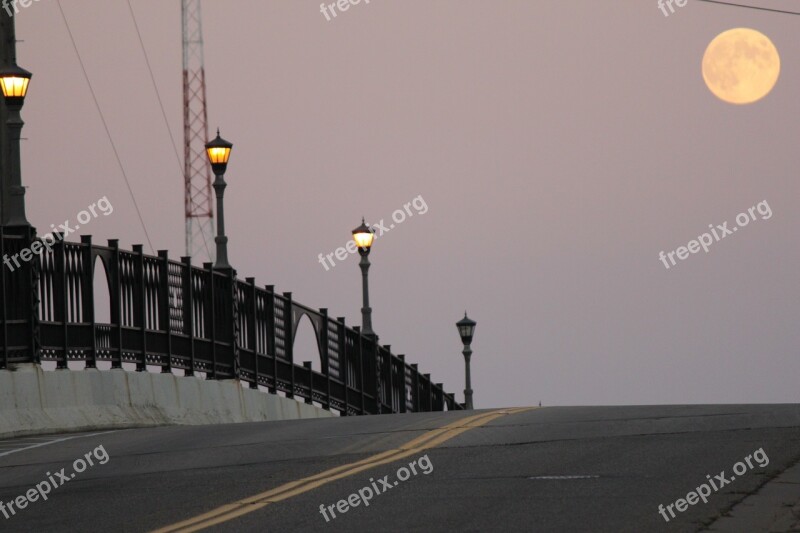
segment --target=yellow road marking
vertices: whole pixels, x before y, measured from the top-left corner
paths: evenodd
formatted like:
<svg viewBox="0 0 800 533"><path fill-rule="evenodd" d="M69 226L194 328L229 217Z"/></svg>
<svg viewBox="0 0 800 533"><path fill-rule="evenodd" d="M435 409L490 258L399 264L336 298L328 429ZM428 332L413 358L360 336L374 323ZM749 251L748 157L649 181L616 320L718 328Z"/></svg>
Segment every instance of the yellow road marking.
<svg viewBox="0 0 800 533"><path fill-rule="evenodd" d="M471 429L482 426L495 419L533 409L531 406L525 408L501 409L467 417L430 431L404 444L396 449L389 450L356 462L333 468L318 474L282 485L276 488L217 508L211 511L157 530L152 533L186 533L198 531L231 520L260 509L270 504L276 503L309 491L329 483L381 465L387 464L437 446Z"/></svg>
<svg viewBox="0 0 800 533"><path fill-rule="evenodd" d="M374 448L390 441L397 436L396 433L407 432L416 432L421 430L413 428L419 425L419 420L412 419L405 424L393 426L390 431L381 433L377 432L365 433L358 433L347 435L343 435L340 437L367 437L364 442L356 442L341 449L337 454L344 455L351 453L365 453L370 452L375 453ZM426 421L429 424L435 424L446 417L446 413Z"/></svg>

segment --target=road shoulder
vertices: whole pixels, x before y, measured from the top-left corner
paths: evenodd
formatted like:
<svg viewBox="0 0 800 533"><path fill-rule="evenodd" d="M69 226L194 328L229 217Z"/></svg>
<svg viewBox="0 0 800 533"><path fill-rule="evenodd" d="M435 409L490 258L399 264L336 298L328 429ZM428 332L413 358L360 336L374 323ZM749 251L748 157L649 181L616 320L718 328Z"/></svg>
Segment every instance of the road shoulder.
<svg viewBox="0 0 800 533"><path fill-rule="evenodd" d="M747 497L733 507L731 511L708 526L707 531L718 532L728 532L757 531L773 533L796 532L800 531L800 460L792 466L764 485L755 493Z"/></svg>

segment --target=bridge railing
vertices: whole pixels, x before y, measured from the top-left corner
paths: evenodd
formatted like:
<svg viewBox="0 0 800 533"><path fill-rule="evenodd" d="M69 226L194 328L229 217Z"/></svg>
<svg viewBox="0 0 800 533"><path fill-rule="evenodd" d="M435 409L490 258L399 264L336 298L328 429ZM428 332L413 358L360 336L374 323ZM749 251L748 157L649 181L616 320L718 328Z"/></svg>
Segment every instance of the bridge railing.
<svg viewBox="0 0 800 533"><path fill-rule="evenodd" d="M55 361L57 369L68 369L68 361L84 361L87 368L96 368L98 361L109 361L112 369L122 368L123 363L132 363L139 372L155 367L168 374L177 368L190 376L201 372L209 379L239 379L254 388L258 386L350 415L462 409L459 404L415 364L407 364L403 355L393 355L389 346L377 346L356 327L347 327L344 317L330 318L327 309L313 309L293 301L291 293L276 293L273 286L258 287L253 278L238 279L234 270L215 271L210 263L195 267L187 256L176 262L161 250L156 257L145 254L141 245L135 245L132 251L121 250L114 239L105 246L92 245L91 236L83 236L80 243L57 242L50 251L34 257L29 267L3 272L3 341L0 368L7 368L9 363ZM321 360L321 371L314 370L310 362L297 362L294 356L294 340L298 325L305 315L312 322ZM105 268L108 289L110 322L96 322L94 279L97 268ZM18 253L27 238L1 234L3 251ZM33 317L18 312L14 302L21 298L30 298L33 293ZM31 350L24 349L28 338L32 339Z"/></svg>

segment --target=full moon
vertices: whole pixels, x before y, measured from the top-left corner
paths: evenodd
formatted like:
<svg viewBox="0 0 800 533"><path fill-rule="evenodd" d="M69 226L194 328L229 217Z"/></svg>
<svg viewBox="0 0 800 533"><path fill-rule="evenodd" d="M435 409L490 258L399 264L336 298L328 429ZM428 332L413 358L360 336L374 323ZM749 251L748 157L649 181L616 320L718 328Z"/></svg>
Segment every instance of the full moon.
<svg viewBox="0 0 800 533"><path fill-rule="evenodd" d="M731 104L747 104L755 102L769 94L777 82L780 72L780 57L778 51L769 38L756 30L745 28L736 28L721 33L707 46L702 63L702 71L705 82L711 92L720 99Z"/></svg>

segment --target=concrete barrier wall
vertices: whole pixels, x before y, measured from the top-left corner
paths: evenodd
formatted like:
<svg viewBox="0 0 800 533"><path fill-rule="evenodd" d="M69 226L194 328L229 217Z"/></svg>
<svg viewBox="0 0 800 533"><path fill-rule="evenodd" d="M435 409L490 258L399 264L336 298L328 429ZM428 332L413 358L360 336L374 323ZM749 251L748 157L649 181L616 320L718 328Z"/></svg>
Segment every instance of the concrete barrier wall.
<svg viewBox="0 0 800 533"><path fill-rule="evenodd" d="M334 416L328 411L279 396L249 389L234 381L216 381L162 374L118 370L44 371L37 365L17 365L15 370L0 370L0 437L56 432L170 425L194 425L315 418Z"/></svg>

